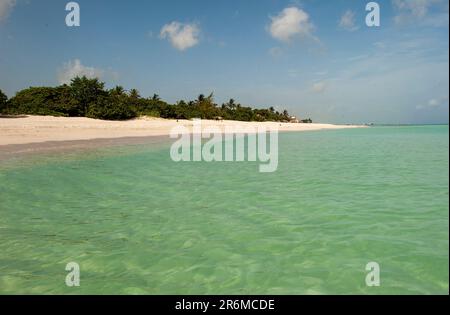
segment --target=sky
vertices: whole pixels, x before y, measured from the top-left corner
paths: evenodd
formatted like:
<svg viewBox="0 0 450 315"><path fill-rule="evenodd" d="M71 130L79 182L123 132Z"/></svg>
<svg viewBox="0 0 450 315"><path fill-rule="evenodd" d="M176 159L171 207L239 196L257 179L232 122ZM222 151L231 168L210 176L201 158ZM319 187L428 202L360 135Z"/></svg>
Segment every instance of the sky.
<svg viewBox="0 0 450 315"><path fill-rule="evenodd" d="M80 10L80 26L66 26L67 0L0 0L0 87L10 98L19 90L32 86L54 86L68 82L76 75L101 78L109 88L119 84L127 89L137 88L144 97L155 94L172 103L182 99L194 99L200 94L214 93L216 102L220 104L232 98L243 105L262 108L285 109L301 118L311 118L315 121L334 123L448 123L449 91L449 0L390 0L376 1L380 9L380 27L366 26L366 5L371 1L351 0L138 0L131 1L93 0L77 0Z"/></svg>

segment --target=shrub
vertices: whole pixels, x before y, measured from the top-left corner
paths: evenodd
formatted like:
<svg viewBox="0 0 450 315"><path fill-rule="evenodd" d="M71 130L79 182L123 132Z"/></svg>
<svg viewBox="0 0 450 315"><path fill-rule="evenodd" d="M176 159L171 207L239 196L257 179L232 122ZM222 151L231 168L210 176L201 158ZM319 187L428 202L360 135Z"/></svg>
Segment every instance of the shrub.
<svg viewBox="0 0 450 315"><path fill-rule="evenodd" d="M0 113L2 113L6 108L7 101L7 97L2 91L1 89L0 91Z"/></svg>
<svg viewBox="0 0 450 315"><path fill-rule="evenodd" d="M32 87L18 92L7 104L6 113L11 114L49 115L60 116L78 116L82 115L78 107L78 103L70 97L70 92L68 86L61 86L56 88L48 87Z"/></svg>
<svg viewBox="0 0 450 315"><path fill-rule="evenodd" d="M100 96L96 101L89 104L87 113L87 117L96 119L113 120L125 120L137 117L136 116L136 112L132 110L129 104L126 96Z"/></svg>
<svg viewBox="0 0 450 315"><path fill-rule="evenodd" d="M216 104L212 93L208 96L201 94L196 100L187 102L181 100L175 105L168 104L155 94L150 98L142 98L137 90L133 89L128 93L123 87L117 86L109 91L105 90L104 83L96 79L89 79L84 76L74 78L69 85L64 85L56 87L31 87L18 92L15 96L8 101L6 95L0 91L0 111L9 114L21 114L67 116L77 116L111 120L123 120L133 118L139 115L144 115L175 119L190 119L194 118L213 119L220 117L230 120L247 121L286 121L290 118L287 111L280 113L272 107L268 109L254 109L237 104L232 98L220 107Z"/></svg>

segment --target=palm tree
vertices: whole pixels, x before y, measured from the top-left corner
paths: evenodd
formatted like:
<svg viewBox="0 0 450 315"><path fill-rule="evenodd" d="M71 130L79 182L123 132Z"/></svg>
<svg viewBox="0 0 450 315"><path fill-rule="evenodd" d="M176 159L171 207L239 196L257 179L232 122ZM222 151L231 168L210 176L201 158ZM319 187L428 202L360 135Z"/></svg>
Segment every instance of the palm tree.
<svg viewBox="0 0 450 315"><path fill-rule="evenodd" d="M121 86L117 85L119 86L114 87L111 91L111 94L119 96L123 95L125 93L125 89Z"/></svg>
<svg viewBox="0 0 450 315"><path fill-rule="evenodd" d="M129 93L131 98L135 99L139 99L141 97L138 90L136 89L131 89Z"/></svg>
<svg viewBox="0 0 450 315"><path fill-rule="evenodd" d="M205 98L204 94L200 94L197 99L198 103L200 103L204 101L205 99Z"/></svg>
<svg viewBox="0 0 450 315"><path fill-rule="evenodd" d="M224 107L228 109L233 110L236 108L236 104L234 99L231 98L225 105L224 103Z"/></svg>
<svg viewBox="0 0 450 315"><path fill-rule="evenodd" d="M99 81L97 78L89 79L85 76L81 77L76 77L72 79L70 85L71 95L78 103L80 107L80 111L85 114L87 112L87 108L89 104L97 99L100 95L104 94L104 83Z"/></svg>

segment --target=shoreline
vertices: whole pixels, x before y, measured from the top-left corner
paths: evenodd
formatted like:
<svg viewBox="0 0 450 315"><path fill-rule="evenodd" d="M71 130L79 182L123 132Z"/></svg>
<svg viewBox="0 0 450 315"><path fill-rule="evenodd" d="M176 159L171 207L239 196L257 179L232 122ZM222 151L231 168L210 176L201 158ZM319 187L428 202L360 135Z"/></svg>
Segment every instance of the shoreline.
<svg viewBox="0 0 450 315"><path fill-rule="evenodd" d="M17 158L28 157L58 153L73 153L117 146L140 145L148 144L152 145L168 143L173 139L168 138L172 127L181 126L189 127L191 134L193 122L188 120L172 120L146 117L125 121L105 121L86 118L42 116L21 116L19 117L0 117L0 162ZM358 128L367 126L320 124L308 124L264 122L218 121L202 120L202 127L219 127L223 133L226 126L238 127L277 126L280 132L294 132L339 129Z"/></svg>
<svg viewBox="0 0 450 315"><path fill-rule="evenodd" d="M43 156L57 154L63 154L82 153L84 152L123 146L152 145L162 145L166 143L170 140L167 136L156 136L127 137L113 138L100 138L76 140L70 140L52 141L17 144L0 145L0 163L18 158L29 158L37 156Z"/></svg>
<svg viewBox="0 0 450 315"><path fill-rule="evenodd" d="M192 131L193 121L187 120L174 120L149 117L145 117L124 121L112 121L98 120L81 117L28 116L8 117L0 117L0 146L51 142L106 139L114 139L130 137L169 136L171 129L177 126L182 126L186 127ZM252 127L265 126L268 128L273 127L277 127L280 132L289 131L310 131L330 129L342 129L367 127L360 125L339 125L314 123L310 124L294 123L264 122L222 121L202 120L202 128L217 127L223 132L225 127Z"/></svg>

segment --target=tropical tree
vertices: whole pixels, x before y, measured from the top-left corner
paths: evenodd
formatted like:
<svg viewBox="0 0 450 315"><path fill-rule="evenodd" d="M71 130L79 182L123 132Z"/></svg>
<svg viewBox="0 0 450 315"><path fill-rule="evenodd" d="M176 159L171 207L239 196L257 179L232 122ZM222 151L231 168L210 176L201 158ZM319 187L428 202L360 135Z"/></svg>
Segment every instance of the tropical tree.
<svg viewBox="0 0 450 315"><path fill-rule="evenodd" d="M83 113L86 114L88 109L89 104L96 101L98 97L106 94L104 90L104 83L99 81L97 78L89 79L85 76L81 77L77 77L72 80L70 85L71 89L71 96L77 101L80 106Z"/></svg>
<svg viewBox="0 0 450 315"><path fill-rule="evenodd" d="M4 109L5 111L6 105L7 99L8 99L6 95L5 95L1 89L0 90L0 114Z"/></svg>
<svg viewBox="0 0 450 315"><path fill-rule="evenodd" d="M109 91L110 95L115 96L123 96L125 93L125 91L124 87L117 85L119 86L116 86L112 89Z"/></svg>
<svg viewBox="0 0 450 315"><path fill-rule="evenodd" d="M84 112L80 108L79 104L71 95L71 88L66 85L55 87L31 87L20 91L8 101L8 105L5 111L9 114L19 114L42 115L65 116L84 116Z"/></svg>
<svg viewBox="0 0 450 315"><path fill-rule="evenodd" d="M23 114L69 116L84 116L93 118L115 120L128 119L141 115L145 115L175 119L190 119L194 118L211 119L220 116L229 120L252 121L284 121L289 119L289 114L286 110L281 113L271 107L267 109L254 109L250 107L241 105L232 98L227 102L218 107L214 100L213 92L207 96L200 94L195 100L185 101L180 101L174 105L169 104L163 100L156 94L149 98L142 98L137 89L131 89L127 94L122 86L117 86L111 90L105 91L104 84L97 79L89 79L84 76L74 78L69 85L63 85L55 87L33 87L17 92L15 96L8 100L5 94L0 91L0 111L10 114ZM312 122L308 118L307 122Z"/></svg>
<svg viewBox="0 0 450 315"><path fill-rule="evenodd" d="M141 97L138 90L133 88L133 89L130 90L129 94L132 99L139 99Z"/></svg>
<svg viewBox="0 0 450 315"><path fill-rule="evenodd" d="M212 92L208 97L206 97L202 94L200 94L196 102L196 105L202 119L212 119L215 117L220 115L220 111L219 110L216 106L217 106L214 102L214 96Z"/></svg>
<svg viewBox="0 0 450 315"><path fill-rule="evenodd" d="M223 107L230 110L235 110L236 108L236 104L235 100L231 98L227 103L225 103Z"/></svg>
<svg viewBox="0 0 450 315"><path fill-rule="evenodd" d="M127 101L127 97L121 96L100 96L97 100L89 104L89 107L86 116L90 118L109 120L125 120L130 119L136 117L136 113L129 105Z"/></svg>
<svg viewBox="0 0 450 315"><path fill-rule="evenodd" d="M205 98L204 94L200 94L197 99L197 102L200 103L204 101L205 99Z"/></svg>

